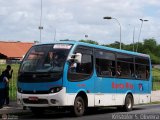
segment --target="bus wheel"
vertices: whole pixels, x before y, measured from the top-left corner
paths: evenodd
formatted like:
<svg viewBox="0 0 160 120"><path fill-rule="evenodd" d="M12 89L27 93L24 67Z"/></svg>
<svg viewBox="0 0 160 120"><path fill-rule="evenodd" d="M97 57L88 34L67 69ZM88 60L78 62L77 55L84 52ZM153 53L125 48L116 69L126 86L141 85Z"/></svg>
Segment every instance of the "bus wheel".
<svg viewBox="0 0 160 120"><path fill-rule="evenodd" d="M123 110L127 112L132 110L133 106L133 98L131 94L128 94L125 99L125 105L123 106Z"/></svg>
<svg viewBox="0 0 160 120"><path fill-rule="evenodd" d="M44 110L44 108L34 107L30 107L30 109L34 115L39 116L43 115L44 113L45 108Z"/></svg>
<svg viewBox="0 0 160 120"><path fill-rule="evenodd" d="M81 96L77 96L74 102L74 106L73 110L74 114L78 117L83 115L85 111L85 105L84 100Z"/></svg>

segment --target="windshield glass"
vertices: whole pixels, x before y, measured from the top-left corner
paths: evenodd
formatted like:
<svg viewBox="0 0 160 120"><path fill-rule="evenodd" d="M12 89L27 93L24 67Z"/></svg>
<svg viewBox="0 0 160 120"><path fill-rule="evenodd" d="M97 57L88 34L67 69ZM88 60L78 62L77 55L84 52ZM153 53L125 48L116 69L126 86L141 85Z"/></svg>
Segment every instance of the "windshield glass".
<svg viewBox="0 0 160 120"><path fill-rule="evenodd" d="M73 45L67 44L53 44L51 45L41 45L32 47L24 59L20 69L20 72L61 72L63 71L63 67L69 52L72 46Z"/></svg>

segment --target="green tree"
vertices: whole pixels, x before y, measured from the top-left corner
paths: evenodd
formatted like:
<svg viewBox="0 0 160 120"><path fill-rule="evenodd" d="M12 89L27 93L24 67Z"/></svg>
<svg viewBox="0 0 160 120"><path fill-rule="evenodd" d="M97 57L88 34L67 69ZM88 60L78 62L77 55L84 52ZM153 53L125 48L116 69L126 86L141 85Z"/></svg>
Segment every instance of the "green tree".
<svg viewBox="0 0 160 120"><path fill-rule="evenodd" d="M153 64L157 64L160 63L160 58L159 51L160 49L158 44L157 46L157 43L155 39L151 38L152 39L145 39L143 44L143 48L142 52L146 54L149 54L151 58Z"/></svg>
<svg viewBox="0 0 160 120"><path fill-rule="evenodd" d="M99 43L95 41L91 40L79 40L80 42L91 43L89 44L94 44L98 45Z"/></svg>
<svg viewBox="0 0 160 120"><path fill-rule="evenodd" d="M108 45L103 45L105 46L115 48L119 49L120 43L121 42L116 41L115 42Z"/></svg>
<svg viewBox="0 0 160 120"><path fill-rule="evenodd" d="M160 45L158 45L157 48L156 53L159 58L160 56Z"/></svg>
<svg viewBox="0 0 160 120"><path fill-rule="evenodd" d="M155 39L151 38L149 39L145 39L144 42L139 42L132 44L127 44L127 45L123 43L121 45L122 45L122 49L124 50L133 51L146 54L149 54L151 58L153 64L160 64L160 45L158 45ZM119 49L120 45L120 44L119 41L115 41L114 43L108 44L103 44L102 46L110 47ZM99 43L95 41L91 40L81 40L79 41L84 42L98 45ZM133 48L134 45L134 50Z"/></svg>
<svg viewBox="0 0 160 120"><path fill-rule="evenodd" d="M147 49L153 53L154 53L157 48L157 43L155 39L145 39L144 42L143 46L145 50L146 49Z"/></svg>

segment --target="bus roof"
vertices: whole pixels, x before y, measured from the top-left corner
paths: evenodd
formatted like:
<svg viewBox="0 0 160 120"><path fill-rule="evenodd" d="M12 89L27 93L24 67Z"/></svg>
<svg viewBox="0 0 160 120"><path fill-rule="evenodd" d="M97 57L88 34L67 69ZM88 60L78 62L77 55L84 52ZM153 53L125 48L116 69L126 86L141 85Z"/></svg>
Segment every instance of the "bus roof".
<svg viewBox="0 0 160 120"><path fill-rule="evenodd" d="M34 46L39 45L43 45L50 44L61 43L62 44L63 43L68 44L81 45L90 47L102 49L106 50L115 51L115 52L128 54L135 55L143 57L151 57L149 55L141 53L130 51L124 50L120 49L122 50L119 49L108 47L105 46L92 44L88 43L82 42L71 40L65 40L61 41L56 41L52 43L43 43L39 44L39 43Z"/></svg>

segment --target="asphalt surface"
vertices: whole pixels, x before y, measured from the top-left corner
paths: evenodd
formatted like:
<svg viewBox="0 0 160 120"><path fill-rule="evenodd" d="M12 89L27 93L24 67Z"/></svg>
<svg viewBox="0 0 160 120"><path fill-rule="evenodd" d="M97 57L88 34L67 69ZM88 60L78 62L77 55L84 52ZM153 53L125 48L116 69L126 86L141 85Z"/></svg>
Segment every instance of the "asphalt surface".
<svg viewBox="0 0 160 120"><path fill-rule="evenodd" d="M62 112L58 111L56 112L50 111L46 111L45 114L36 116L33 114L28 110L22 112L16 113L8 113L10 114L4 113L2 117L8 117L8 119L31 119L35 120L38 119L47 119L64 120L125 120L123 119L130 120L160 120L160 104L151 104L153 105L147 104L149 105L142 105L134 106L134 107L133 111L129 112L122 112L113 107L102 108L97 110L91 110L87 112L88 113L81 117L74 117L72 113L68 112Z"/></svg>

